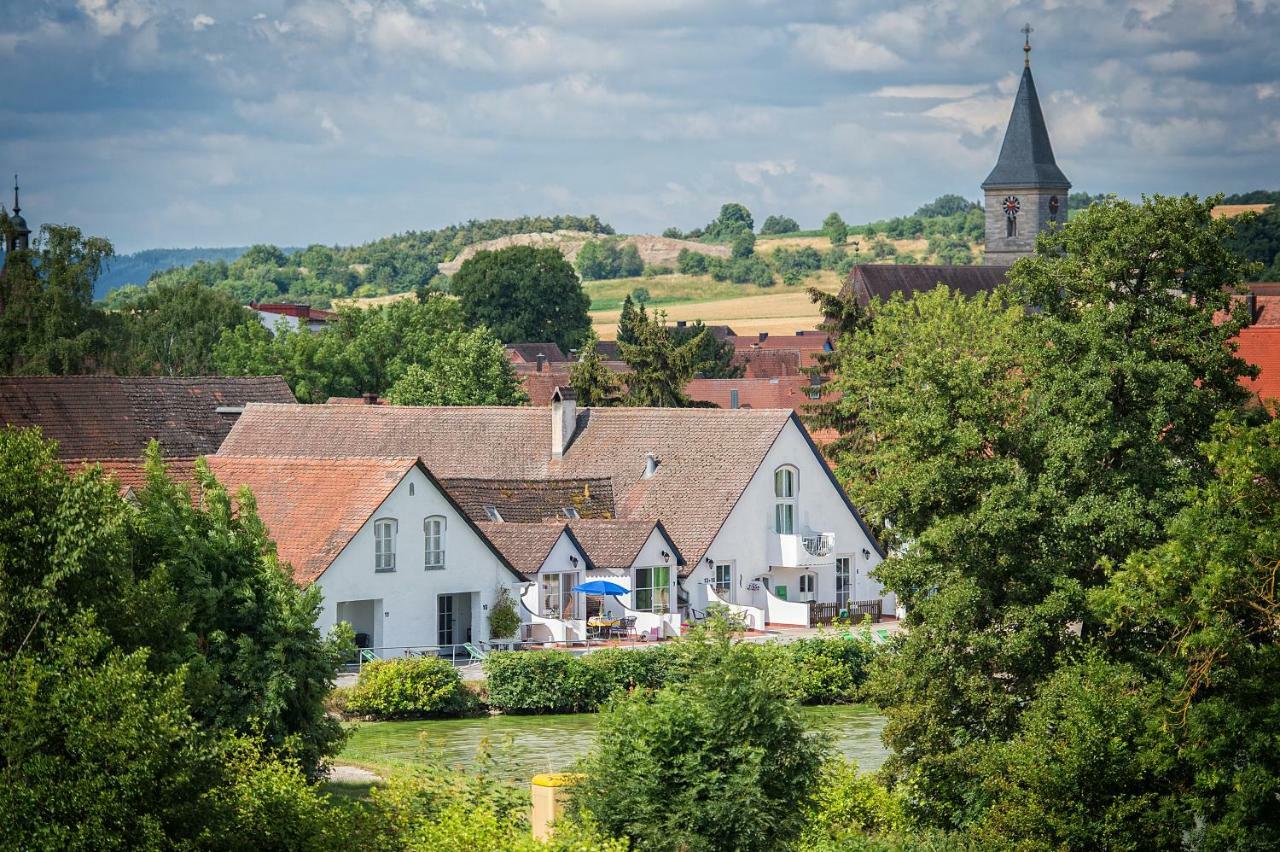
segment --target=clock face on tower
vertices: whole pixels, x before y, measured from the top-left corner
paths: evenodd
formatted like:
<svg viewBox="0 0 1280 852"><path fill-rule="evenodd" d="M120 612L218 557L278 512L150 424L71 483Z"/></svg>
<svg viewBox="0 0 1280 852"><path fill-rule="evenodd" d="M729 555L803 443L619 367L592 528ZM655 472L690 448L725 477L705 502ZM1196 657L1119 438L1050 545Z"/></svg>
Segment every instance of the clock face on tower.
<svg viewBox="0 0 1280 852"><path fill-rule="evenodd" d="M1004 199L1002 207L1007 218L1012 218L1016 217L1020 209L1020 204L1019 199L1015 196L1009 195Z"/></svg>

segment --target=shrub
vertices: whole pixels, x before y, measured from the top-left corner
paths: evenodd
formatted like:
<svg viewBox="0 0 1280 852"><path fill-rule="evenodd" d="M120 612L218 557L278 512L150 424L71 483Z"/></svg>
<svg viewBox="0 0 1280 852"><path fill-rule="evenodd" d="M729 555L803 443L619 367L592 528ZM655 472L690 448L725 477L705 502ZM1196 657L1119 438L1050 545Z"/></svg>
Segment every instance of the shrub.
<svg viewBox="0 0 1280 852"><path fill-rule="evenodd" d="M807 815L805 806L818 775L825 744L806 734L784 674L774 666L771 654L753 645L734 643L726 629L680 643L690 677L651 696L635 694L612 705L602 717L597 745L584 764L586 776L572 794L570 813L590 815L608 834L628 838L636 848L655 850L782 849L799 834Z"/></svg>
<svg viewBox="0 0 1280 852"><path fill-rule="evenodd" d="M881 835L901 832L907 830L907 820L901 800L869 775L859 773L856 765L841 758L832 758L825 762L810 807L810 812L799 846L804 849L844 848L867 835Z"/></svg>
<svg viewBox="0 0 1280 852"><path fill-rule="evenodd" d="M564 651L539 651L535 652L495 652L483 663L487 679L490 706L509 713L581 712L596 709L608 694L599 667L587 666L582 659Z"/></svg>
<svg viewBox="0 0 1280 852"><path fill-rule="evenodd" d="M488 615L491 639L502 640L509 639L515 636L520 627L521 619L512 596L504 586L500 591L497 600L491 608Z"/></svg>
<svg viewBox="0 0 1280 852"><path fill-rule="evenodd" d="M358 682L348 693L346 704L349 713L381 719L461 714L470 708L470 693L464 689L458 672L448 661L434 657L405 657L371 662L362 668Z"/></svg>
<svg viewBox="0 0 1280 852"><path fill-rule="evenodd" d="M788 646L796 665L797 699L806 704L835 704L852 702L857 696L858 687L865 681L874 651L870 645L859 639L835 636L800 639Z"/></svg>
<svg viewBox="0 0 1280 852"><path fill-rule="evenodd" d="M609 648L596 651L584 657L583 662L597 672L605 696L634 689L659 689L666 685L678 663L677 650L671 645L661 645L652 649L640 651L617 648Z"/></svg>
<svg viewBox="0 0 1280 852"><path fill-rule="evenodd" d="M677 269L681 274L690 275L705 274L708 270L708 256L683 247L677 257Z"/></svg>

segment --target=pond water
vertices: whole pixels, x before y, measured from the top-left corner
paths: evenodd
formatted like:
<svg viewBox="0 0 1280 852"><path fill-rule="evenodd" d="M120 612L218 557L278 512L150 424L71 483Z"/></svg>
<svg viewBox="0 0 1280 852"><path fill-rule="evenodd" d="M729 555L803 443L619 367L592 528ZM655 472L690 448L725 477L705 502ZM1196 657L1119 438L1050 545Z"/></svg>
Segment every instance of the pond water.
<svg viewBox="0 0 1280 852"><path fill-rule="evenodd" d="M598 716L592 714L526 716L498 716L454 720L362 723L356 726L339 759L372 764L409 765L433 758L464 769L474 766L480 749L489 749L497 776L524 780L539 772L566 770L593 745ZM830 735L836 748L864 771L878 770L887 755L879 736L886 720L872 709L861 704L803 708L803 713L810 729Z"/></svg>

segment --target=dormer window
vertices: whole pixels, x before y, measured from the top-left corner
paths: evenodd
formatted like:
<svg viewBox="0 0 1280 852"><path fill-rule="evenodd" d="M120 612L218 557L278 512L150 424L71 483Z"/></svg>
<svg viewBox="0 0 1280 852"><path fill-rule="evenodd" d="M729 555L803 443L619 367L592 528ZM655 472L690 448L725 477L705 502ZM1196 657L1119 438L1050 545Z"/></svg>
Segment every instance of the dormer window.
<svg viewBox="0 0 1280 852"><path fill-rule="evenodd" d="M794 535L796 523L796 499L798 483L798 471L794 466L786 465L776 469L774 479L775 503L774 531L781 535Z"/></svg>
<svg viewBox="0 0 1280 852"><path fill-rule="evenodd" d="M385 518L374 521L375 557L375 572L390 572L395 570L397 520L392 518Z"/></svg>
<svg viewBox="0 0 1280 852"><path fill-rule="evenodd" d="M496 522L503 522L503 518L496 506L490 505L484 505L483 508L489 521Z"/></svg>
<svg viewBox="0 0 1280 852"><path fill-rule="evenodd" d="M425 557L424 566L426 570L436 570L445 568L445 518L441 516L433 516L425 519L424 524Z"/></svg>

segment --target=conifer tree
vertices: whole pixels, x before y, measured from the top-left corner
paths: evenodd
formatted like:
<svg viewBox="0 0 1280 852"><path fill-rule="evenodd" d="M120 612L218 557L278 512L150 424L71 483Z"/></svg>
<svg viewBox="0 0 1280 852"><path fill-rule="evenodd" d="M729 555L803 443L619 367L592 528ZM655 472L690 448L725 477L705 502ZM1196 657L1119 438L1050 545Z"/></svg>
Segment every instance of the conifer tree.
<svg viewBox="0 0 1280 852"><path fill-rule="evenodd" d="M636 338L634 343L620 343L623 358L633 371L628 380L628 391L625 398L627 405L655 407L688 407L692 403L683 390L697 369L699 351L708 332L704 331L686 342L678 344L673 337L673 331L666 326L666 313L658 310L650 317L646 317L642 307L634 329Z"/></svg>

